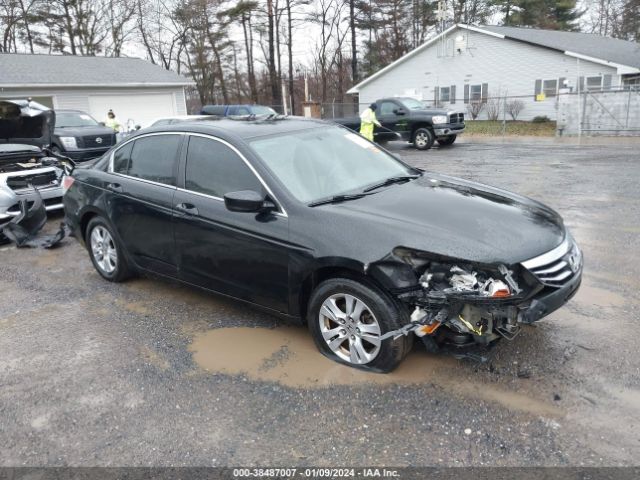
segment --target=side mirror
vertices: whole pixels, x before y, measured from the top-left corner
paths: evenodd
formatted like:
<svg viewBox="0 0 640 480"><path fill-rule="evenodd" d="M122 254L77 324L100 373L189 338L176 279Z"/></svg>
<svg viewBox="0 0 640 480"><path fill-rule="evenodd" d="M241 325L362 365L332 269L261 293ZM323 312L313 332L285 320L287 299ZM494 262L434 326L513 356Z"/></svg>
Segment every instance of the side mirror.
<svg viewBox="0 0 640 480"><path fill-rule="evenodd" d="M141 126L139 125L135 125L135 127L134 127L136 131L141 129Z"/></svg>
<svg viewBox="0 0 640 480"><path fill-rule="evenodd" d="M405 108L397 108L393 110L393 113L397 115L405 115L406 113L404 109Z"/></svg>
<svg viewBox="0 0 640 480"><path fill-rule="evenodd" d="M230 211L237 212L261 212L274 209L275 205L271 202L267 200L257 192L249 190L230 192L224 195L224 200L226 208Z"/></svg>
<svg viewBox="0 0 640 480"><path fill-rule="evenodd" d="M103 126L107 126L106 125L104 121L100 121L99 123L98 121L99 125Z"/></svg>

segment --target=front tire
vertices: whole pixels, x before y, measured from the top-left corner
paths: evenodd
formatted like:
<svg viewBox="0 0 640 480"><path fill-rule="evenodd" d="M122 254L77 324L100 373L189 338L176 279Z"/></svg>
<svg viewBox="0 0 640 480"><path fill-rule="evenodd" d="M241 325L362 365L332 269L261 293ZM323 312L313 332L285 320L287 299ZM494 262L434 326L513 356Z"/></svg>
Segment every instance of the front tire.
<svg viewBox="0 0 640 480"><path fill-rule="evenodd" d="M102 277L111 282L120 282L125 280L130 277L132 273L125 257L124 251L106 220L99 216L91 219L87 227L85 240L91 260L95 268Z"/></svg>
<svg viewBox="0 0 640 480"><path fill-rule="evenodd" d="M452 145L455 141L457 137L457 135L450 135L445 137L439 138L437 140L438 144L443 147Z"/></svg>
<svg viewBox="0 0 640 480"><path fill-rule="evenodd" d="M335 361L360 369L384 373L389 372L396 368L411 348L413 338L403 337L396 340L389 338L380 342L379 337L389 331L397 329L409 322L408 314L402 311L383 293L374 287L347 278L337 278L324 281L314 290L309 304L307 321L316 345L322 354Z"/></svg>
<svg viewBox="0 0 640 480"><path fill-rule="evenodd" d="M413 143L415 147L419 150L427 150L431 148L435 140L435 135L430 129L426 128L419 128L414 132L413 139Z"/></svg>

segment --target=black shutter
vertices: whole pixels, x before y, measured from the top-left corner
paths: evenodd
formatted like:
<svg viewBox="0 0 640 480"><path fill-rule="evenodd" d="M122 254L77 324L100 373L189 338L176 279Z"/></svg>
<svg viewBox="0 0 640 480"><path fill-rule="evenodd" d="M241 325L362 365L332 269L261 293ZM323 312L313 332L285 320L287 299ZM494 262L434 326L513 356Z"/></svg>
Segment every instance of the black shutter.
<svg viewBox="0 0 640 480"><path fill-rule="evenodd" d="M612 75L610 74L605 74L603 77L603 90L607 91L611 89L612 79Z"/></svg>
<svg viewBox="0 0 640 480"><path fill-rule="evenodd" d="M466 84L464 86L464 103L467 104L469 103L469 86L470 85Z"/></svg>
<svg viewBox="0 0 640 480"><path fill-rule="evenodd" d="M584 92L585 88L585 81L584 76L580 76L578 80L579 87L579 91L582 92Z"/></svg>
<svg viewBox="0 0 640 480"><path fill-rule="evenodd" d="M455 104L456 96L456 87L455 85L451 85L450 88L450 104Z"/></svg>
<svg viewBox="0 0 640 480"><path fill-rule="evenodd" d="M488 85L487 83L483 83L481 89L482 104L487 102L488 92Z"/></svg>
<svg viewBox="0 0 640 480"><path fill-rule="evenodd" d="M434 88L434 105L436 108L439 104L439 87L437 86L435 87Z"/></svg>
<svg viewBox="0 0 640 480"><path fill-rule="evenodd" d="M542 94L542 80L540 79L536 80L535 79L534 97L534 101L537 101L537 94L538 96L541 92Z"/></svg>
<svg viewBox="0 0 640 480"><path fill-rule="evenodd" d="M564 84L565 84L566 78L564 77L560 77L559 80L558 89L558 93L560 89L566 88Z"/></svg>

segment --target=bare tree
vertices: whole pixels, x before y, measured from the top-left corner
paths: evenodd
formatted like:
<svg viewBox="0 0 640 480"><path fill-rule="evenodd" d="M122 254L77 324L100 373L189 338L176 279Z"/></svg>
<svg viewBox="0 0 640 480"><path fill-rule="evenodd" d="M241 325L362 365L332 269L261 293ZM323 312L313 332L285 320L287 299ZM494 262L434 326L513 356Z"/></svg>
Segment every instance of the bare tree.
<svg viewBox="0 0 640 480"><path fill-rule="evenodd" d="M477 100L472 100L467 106L467 112L471 115L472 119L472 120L476 120L484 108L486 104L481 101Z"/></svg>
<svg viewBox="0 0 640 480"><path fill-rule="evenodd" d="M512 120L516 121L518 116L525 107L525 105L523 101L516 99L509 101L506 105L506 109L507 113L511 116Z"/></svg>

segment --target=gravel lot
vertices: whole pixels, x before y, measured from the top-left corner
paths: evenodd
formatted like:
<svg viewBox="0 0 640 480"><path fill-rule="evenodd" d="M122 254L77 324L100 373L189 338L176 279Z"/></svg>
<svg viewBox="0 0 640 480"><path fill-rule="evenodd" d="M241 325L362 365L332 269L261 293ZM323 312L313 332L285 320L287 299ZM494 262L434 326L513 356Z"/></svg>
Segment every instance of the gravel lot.
<svg viewBox="0 0 640 480"><path fill-rule="evenodd" d="M640 327L640 166L637 142L582 145L535 140L505 143L466 139L452 147L423 153L399 146L392 147L412 165L503 187L539 199L560 211L586 254L586 270L580 292L567 306L525 331L511 343L501 342L491 363L481 365L415 350L398 371L388 375L369 375L329 362L315 351L304 329L291 326L240 304L158 280L142 278L117 285L103 281L94 270L86 253L74 239L66 239L58 250L0 249L0 466L72 465L76 466L361 465L501 465L637 465L640 457L640 356L637 333ZM53 229L60 220L59 216L48 223Z"/></svg>

